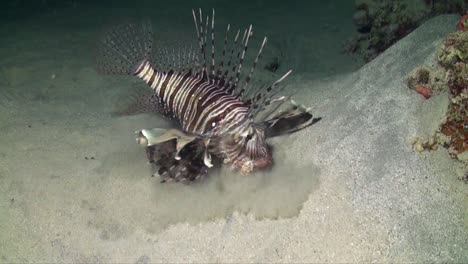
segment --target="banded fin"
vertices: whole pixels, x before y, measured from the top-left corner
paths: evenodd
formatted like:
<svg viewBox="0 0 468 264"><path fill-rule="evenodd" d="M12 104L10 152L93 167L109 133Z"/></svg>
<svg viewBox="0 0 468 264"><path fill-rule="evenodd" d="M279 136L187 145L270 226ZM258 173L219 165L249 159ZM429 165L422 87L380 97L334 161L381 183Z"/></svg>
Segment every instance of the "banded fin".
<svg viewBox="0 0 468 264"><path fill-rule="evenodd" d="M201 70L197 74L216 84L227 92L247 103L251 106L252 116L256 115L271 103L272 98L278 95L286 88L281 83L293 72L290 70L270 85L253 85L252 81L258 64L262 57L262 53L268 41L265 36L248 71L247 76L243 77L244 71L244 63L249 45L249 42L253 35L253 29L251 25L241 33L242 31L238 30L232 41L229 41L230 25L227 26L221 55L221 59L216 70L215 49L214 18L215 14L214 9L211 17L207 16L205 20L200 8L198 12L192 11L199 44L201 63ZM211 63L208 67L208 50L207 45L209 39L211 42Z"/></svg>
<svg viewBox="0 0 468 264"><path fill-rule="evenodd" d="M195 140L196 137L187 134L181 131L174 129L167 129L156 128L152 129L145 129L134 132L137 136L136 140L138 144L148 146L153 146L175 139L176 141L176 154L175 159L181 159L178 155L181 150L189 143Z"/></svg>
<svg viewBox="0 0 468 264"><path fill-rule="evenodd" d="M241 98L245 95L244 94L249 86L255 71L257 65L259 60L260 59L264 48L267 42L267 37L264 37L263 41L259 50L252 65L248 75L245 79L244 83L240 86L236 95Z"/></svg>
<svg viewBox="0 0 468 264"><path fill-rule="evenodd" d="M200 60L201 68L196 74L217 85L228 93L238 97L238 92L236 89L240 83L243 70L243 64L247 52L249 41L253 34L253 29L251 25L241 33L241 30L238 30L232 41L229 40L230 24L227 26L220 60L217 64L215 56L215 35L214 31L215 21L215 10L212 11L212 16L206 16L205 20L201 8L198 11L192 10L193 17L199 45ZM249 72L250 77L246 77L250 80L253 74L253 70L256 70L254 65ZM260 53L266 43L266 38L260 49ZM212 45L208 51L208 42ZM258 54L257 61L260 56Z"/></svg>
<svg viewBox="0 0 468 264"><path fill-rule="evenodd" d="M132 23L117 25L109 29L104 33L99 42L97 54L97 71L103 74L113 74L134 75L140 66L147 62L159 71L172 71L183 74L197 69L198 54L197 50L190 45L183 45L165 40L155 41L153 37L152 23L148 20L144 20L139 23Z"/></svg>
<svg viewBox="0 0 468 264"><path fill-rule="evenodd" d="M152 26L150 20L145 20L140 23L132 23L115 26L107 31L100 40L98 48L96 68L101 74L135 75L144 66L148 66L156 69L159 71L172 71L183 74L186 74L197 68L197 51L189 46L182 46L178 45L169 50L160 41L156 49L153 37ZM134 91L119 102L116 111L112 114L123 115L129 115L141 113L154 112L161 113L165 118L173 119L173 113L157 95L153 91L143 92L136 89Z"/></svg>
<svg viewBox="0 0 468 264"><path fill-rule="evenodd" d="M155 128L151 129L145 129L134 132L137 135L136 140L138 144L143 145L149 147L158 145L176 139L176 148L175 159L180 160L181 158L179 154L185 146L199 138L196 136L190 135L179 130L173 129L168 129ZM213 167L210 154L208 152L209 139L204 139L203 142L205 147L203 160L205 165L210 168Z"/></svg>
<svg viewBox="0 0 468 264"><path fill-rule="evenodd" d="M203 152L204 146L201 140L195 140L185 146L179 153L180 159L175 159L176 147L176 143L174 139L155 146L146 147L147 156L152 168L154 172L153 176L158 175L161 182L179 182L188 183L202 179L208 174L208 167L204 164L203 157ZM221 162L218 160L213 160L218 164Z"/></svg>
<svg viewBox="0 0 468 264"><path fill-rule="evenodd" d="M249 93L249 98L245 100L248 101L250 105L251 109L251 114L254 116L258 115L262 111L271 103L273 99L281 93L285 88L285 86L281 85L281 82L289 76L293 72L290 70L272 84L266 87L258 86Z"/></svg>
<svg viewBox="0 0 468 264"><path fill-rule="evenodd" d="M154 67L159 71L166 72L173 71L179 74L184 75L190 72L198 72L200 67L198 64L198 51L191 45L181 44L177 42L176 42L166 40L162 41L158 41L157 44L159 48L153 54L149 62ZM167 49L166 47L172 47L171 49Z"/></svg>
<svg viewBox="0 0 468 264"><path fill-rule="evenodd" d="M301 130L310 126L316 123L322 119L321 117L315 118L313 116L309 111L305 111L302 109L296 108L286 112L283 112L270 119L265 121L261 124L265 126L266 137L274 137L282 135L290 134Z"/></svg>
<svg viewBox="0 0 468 264"><path fill-rule="evenodd" d="M315 118L310 112L310 108L306 108L305 106L299 104L287 97L283 96L282 97L272 100L270 106L262 112L256 116L262 120L257 122L265 128L266 136L269 137L273 137L293 133L303 129L316 123L321 120L321 117ZM285 109L280 108L286 104Z"/></svg>
<svg viewBox="0 0 468 264"><path fill-rule="evenodd" d="M167 110L162 101L154 92L150 90L145 87L132 87L132 89L128 91L119 96L117 104L114 107L112 114L116 116L126 116L139 114L146 113L159 113L168 118L172 118L172 113Z"/></svg>
<svg viewBox="0 0 468 264"><path fill-rule="evenodd" d="M321 117L317 118L313 118L313 115L307 112L298 113L281 117L266 121L263 125L266 125L265 133L268 138L289 134L299 131L312 125L318 122L322 119Z"/></svg>
<svg viewBox="0 0 468 264"><path fill-rule="evenodd" d="M122 74L133 75L137 67L138 67L145 61L149 61L151 57L153 49L153 33L150 21L146 20L139 24L132 23L115 26L106 32L100 40L98 47L97 62L96 64L98 72L105 74Z"/></svg>
<svg viewBox="0 0 468 264"><path fill-rule="evenodd" d="M196 77L203 78L223 89L228 93L251 105L254 115L269 103L270 99L285 87L279 85L292 71L288 72L270 86L250 85L263 50L267 43L266 36L262 42L255 58L246 77L242 77L244 70L244 62L247 52L249 41L253 34L253 29L251 25L241 33L238 29L233 41L229 41L230 25L227 26L220 62L216 63L215 52L215 12L213 8L212 16L204 17L200 8L198 12L192 11L194 21L197 34L199 48L198 52L191 47L166 49L165 46L173 47L177 45L158 45L158 48L154 48L151 23L147 20L139 24L129 24L118 26L112 29L102 38L98 56L98 72L110 74L134 74L148 62L150 66L161 72L188 73ZM208 46L209 41L211 45L210 50Z"/></svg>

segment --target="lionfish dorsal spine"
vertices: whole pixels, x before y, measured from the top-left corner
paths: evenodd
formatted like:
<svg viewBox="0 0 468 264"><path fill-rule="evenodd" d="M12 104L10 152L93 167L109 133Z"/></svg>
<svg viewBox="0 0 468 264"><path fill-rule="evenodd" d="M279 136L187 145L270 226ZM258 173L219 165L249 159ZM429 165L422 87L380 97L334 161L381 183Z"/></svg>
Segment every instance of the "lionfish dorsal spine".
<svg viewBox="0 0 468 264"><path fill-rule="evenodd" d="M223 73L224 62L226 58L226 50L228 42L228 38L230 30L230 24L228 24L225 35L223 47L221 54L222 54L222 58L219 63L217 71L216 76L217 83L222 85L224 83L220 83L222 82L222 78L221 77Z"/></svg>
<svg viewBox="0 0 468 264"><path fill-rule="evenodd" d="M243 64L245 57L246 52L248 48L248 43L250 38L252 34L252 25L250 25L247 32L245 39L244 45L242 49L242 54L241 54L237 68L236 76L234 82L233 86L236 87L238 86L239 80L242 70Z"/></svg>
<svg viewBox="0 0 468 264"><path fill-rule="evenodd" d="M245 84L240 88L241 75L243 70L243 65L248 47L249 41L253 34L251 25L242 33L238 30L232 42L229 50L227 49L230 29L230 24L227 25L222 52L222 56L216 71L215 68L216 64L215 55L215 34L214 30L215 22L215 12L213 8L211 19L208 15L204 21L201 9L199 9L198 13L192 10L193 18L197 35L200 52L200 56L202 60L202 65L201 74L206 77L208 81L212 82L221 87L228 93L238 98L241 98L254 73L255 69L264 47L267 42L267 38L265 37L249 72L243 83ZM207 46L209 34L211 37L211 63L208 69L207 60L208 51ZM231 57L226 61L227 53Z"/></svg>
<svg viewBox="0 0 468 264"><path fill-rule="evenodd" d="M224 83L224 87L228 88L230 84L228 81L228 78L230 71L231 64L233 63L235 50L236 44L237 44L240 33L240 29L238 29L233 41L230 46L229 57L229 59L226 64L226 69L223 74L221 78Z"/></svg>
<svg viewBox="0 0 468 264"><path fill-rule="evenodd" d="M234 95L234 91L236 87L235 76L234 74L238 75L237 74L236 72L241 72L237 70L242 68L242 63L241 54L243 54L243 50L247 50L245 48L244 42L247 36L247 29L245 29L243 35L241 42L240 40L239 42L237 50L237 56L236 54L237 63L234 63L229 73L230 73L229 76L227 92ZM236 35L236 39L238 36L240 35ZM250 30L249 33L250 35Z"/></svg>
<svg viewBox="0 0 468 264"><path fill-rule="evenodd" d="M267 37L264 37L263 41L259 50L252 65L248 75L245 79L244 83L239 90L235 95L241 99L244 94L244 93L248 87L249 84L252 78L257 65L262 53L263 49L265 46L267 42Z"/></svg>
<svg viewBox="0 0 468 264"><path fill-rule="evenodd" d="M210 68L211 76L215 76L215 35L214 31L215 17L215 10L213 9L211 25L211 64Z"/></svg>

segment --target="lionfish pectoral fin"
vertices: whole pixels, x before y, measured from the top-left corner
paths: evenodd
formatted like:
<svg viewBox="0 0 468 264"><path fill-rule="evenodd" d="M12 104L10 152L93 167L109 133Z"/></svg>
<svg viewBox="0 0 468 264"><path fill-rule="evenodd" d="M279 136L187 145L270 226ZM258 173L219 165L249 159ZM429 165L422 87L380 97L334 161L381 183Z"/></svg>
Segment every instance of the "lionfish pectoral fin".
<svg viewBox="0 0 468 264"><path fill-rule="evenodd" d="M195 137L184 134L180 134L182 135L178 135L176 144L176 148L177 152L176 151L175 159L180 160L181 158L179 155L180 151L188 144L197 138ZM180 132L182 131L177 131Z"/></svg>
<svg viewBox="0 0 468 264"><path fill-rule="evenodd" d="M159 113L163 115L163 116L167 116L165 112L164 106L159 98L150 90L145 87L133 87L132 89L121 94L112 112L110 113L114 116L128 116L140 114L145 113Z"/></svg>
<svg viewBox="0 0 468 264"><path fill-rule="evenodd" d="M288 108L275 114L274 116L267 120L261 123L266 127L266 133L267 137L273 137L286 134L292 133L303 129L321 120L321 118L313 118L313 116L310 112L310 108L306 108L304 105L299 105L295 102L292 99Z"/></svg>
<svg viewBox="0 0 468 264"><path fill-rule="evenodd" d="M117 25L108 29L106 33L100 39L96 58L97 62L96 69L103 74L111 74L134 75L136 70L144 64L142 63L149 60L152 53L153 41L152 26L150 20L145 20L140 23L130 23Z"/></svg>
<svg viewBox="0 0 468 264"><path fill-rule="evenodd" d="M211 158L211 155L207 152L209 151L205 150L204 155L204 160L203 160L205 165L209 168L212 168L213 166Z"/></svg>
<svg viewBox="0 0 468 264"><path fill-rule="evenodd" d="M213 166L211 156L208 151L208 147L210 143L210 138L205 138L203 142L205 147L203 159L205 166L209 167L207 168L212 168Z"/></svg>
<svg viewBox="0 0 468 264"><path fill-rule="evenodd" d="M298 113L300 114L291 115L273 119L268 120L263 123L266 127L266 133L267 137L273 137L281 135L293 133L312 125L321 120L321 118L313 118L313 115L309 113Z"/></svg>
<svg viewBox="0 0 468 264"><path fill-rule="evenodd" d="M145 129L134 132L137 134L136 140L138 144L146 146L152 146L160 144L166 142L170 140L176 139L176 148L177 152L175 156L176 159L180 159L179 153L185 146L191 142L196 139L196 137L185 133L179 130L171 129L154 128L152 129Z"/></svg>

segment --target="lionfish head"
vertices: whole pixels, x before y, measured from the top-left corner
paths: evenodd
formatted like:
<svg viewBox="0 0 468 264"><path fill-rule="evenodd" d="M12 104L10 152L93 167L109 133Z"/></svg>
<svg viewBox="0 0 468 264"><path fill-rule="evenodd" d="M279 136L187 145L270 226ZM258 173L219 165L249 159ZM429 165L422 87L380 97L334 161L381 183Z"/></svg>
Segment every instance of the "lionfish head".
<svg viewBox="0 0 468 264"><path fill-rule="evenodd" d="M226 157L225 162L232 164L232 168L239 171L244 174L247 174L255 170L269 168L273 162L271 150L270 146L266 143L266 136L265 129L261 126L251 122L248 127L239 132L232 134L224 143Z"/></svg>
<svg viewBox="0 0 468 264"><path fill-rule="evenodd" d="M273 160L271 146L267 144L267 139L273 137L290 134L303 129L319 121L322 118L314 118L309 109L302 105L298 104L292 100L287 100L276 101L281 105L286 102L284 109L278 111L278 107L264 111L263 115L259 115L255 116L251 113L248 118L234 125L229 125L225 122L226 127L233 127L222 140L220 146L225 158L225 163L231 163L233 169L238 170L243 174L247 174L255 170L270 168L273 164Z"/></svg>

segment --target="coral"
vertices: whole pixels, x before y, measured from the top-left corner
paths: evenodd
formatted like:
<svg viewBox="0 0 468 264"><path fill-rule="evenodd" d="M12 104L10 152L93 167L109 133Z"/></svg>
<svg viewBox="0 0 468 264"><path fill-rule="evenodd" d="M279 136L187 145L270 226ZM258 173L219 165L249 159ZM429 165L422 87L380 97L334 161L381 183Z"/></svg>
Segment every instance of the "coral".
<svg viewBox="0 0 468 264"><path fill-rule="evenodd" d="M460 180L465 181L463 182L468 183L468 172L466 173L462 176L460 176Z"/></svg>
<svg viewBox="0 0 468 264"><path fill-rule="evenodd" d="M408 34L423 22L429 18L440 14L449 13L457 13L462 14L468 10L468 1L460 0L447 0L443 1L429 0L396 0L390 1L368 0L355 0L355 7L356 11L353 16L353 21L358 33L344 44L344 52L360 54L367 61L371 60L394 43Z"/></svg>
<svg viewBox="0 0 468 264"><path fill-rule="evenodd" d="M453 114L459 114L457 113L467 107L467 98L464 97L468 88L468 32L457 32L449 35L442 46L439 53L438 60L439 64L448 72L446 73L447 79L447 84L449 88L449 94L452 99L452 110ZM466 116L466 109L465 114Z"/></svg>
<svg viewBox="0 0 468 264"><path fill-rule="evenodd" d="M419 67L421 68L417 68L413 73L412 72L408 78L408 84L409 88L415 90L418 85L426 85L428 84L430 80L431 70L428 69L423 67Z"/></svg>
<svg viewBox="0 0 468 264"><path fill-rule="evenodd" d="M452 96L457 96L461 94L463 90L468 87L468 32L457 32L449 35L444 42L438 54L438 62L447 72L447 83Z"/></svg>
<svg viewBox="0 0 468 264"><path fill-rule="evenodd" d="M464 63L456 63L456 64L453 70L449 70L447 76L448 80L448 84L450 91L453 96L457 96L461 94L463 90L465 90L468 86L468 64Z"/></svg>
<svg viewBox="0 0 468 264"><path fill-rule="evenodd" d="M432 93L431 88L430 90L427 86L421 85L417 85L415 89L416 92L422 95L425 99L429 99L432 95Z"/></svg>
<svg viewBox="0 0 468 264"><path fill-rule="evenodd" d="M466 88L460 95L453 98L451 102L445 123L441 127L440 131L448 138L445 143L445 147L449 150L450 155L454 158L458 158L458 155L460 155L466 151L468 151L468 88Z"/></svg>
<svg viewBox="0 0 468 264"><path fill-rule="evenodd" d="M462 31L463 32L468 31L468 14L465 14L467 15L462 16L457 24L457 29L458 31Z"/></svg>
<svg viewBox="0 0 468 264"><path fill-rule="evenodd" d="M440 142L439 135L438 133L434 133L429 136L430 137L421 136L414 139L412 143L414 149L420 153L421 153L425 151L437 150Z"/></svg>
<svg viewBox="0 0 468 264"><path fill-rule="evenodd" d="M424 96L425 99L428 99L433 96L443 93L448 90L447 86L446 77L445 78L446 73L444 70L440 70L430 69L426 67L418 67L410 73L407 79L407 84L410 89Z"/></svg>
<svg viewBox="0 0 468 264"><path fill-rule="evenodd" d="M453 69L457 63L461 62L466 64L468 61L468 33L462 32L457 32L451 34L447 37L439 51L438 58L438 63L442 65L444 68Z"/></svg>
<svg viewBox="0 0 468 264"><path fill-rule="evenodd" d="M468 76L468 32L463 32L459 31L448 35L439 50L437 56L437 62L436 69L431 69L424 67L418 67L408 76L408 87L428 98L432 93L439 94L446 93L450 100L446 115L445 121L441 124L439 130L427 139L423 136L413 141L413 146L418 152L437 149L433 146L440 145L447 149L450 156L468 165Z"/></svg>
<svg viewBox="0 0 468 264"><path fill-rule="evenodd" d="M441 133L447 137L446 147L447 147L451 156L456 158L468 150L468 32L464 32L460 31L449 35L444 42L439 52L438 59L438 63L446 72L446 79L450 101L449 107L446 120L441 127Z"/></svg>
<svg viewBox="0 0 468 264"><path fill-rule="evenodd" d="M446 79L446 71L442 69L437 69L439 70L432 71L430 76L430 80L429 82L431 86L433 93L438 94L445 93L448 89L448 87Z"/></svg>
<svg viewBox="0 0 468 264"><path fill-rule="evenodd" d="M430 9L430 13L436 15L447 13L455 13L462 14L466 12L466 7L467 1L461 0L425 0L425 2L426 6Z"/></svg>

